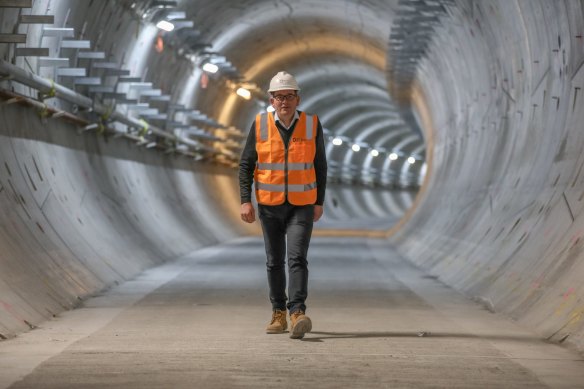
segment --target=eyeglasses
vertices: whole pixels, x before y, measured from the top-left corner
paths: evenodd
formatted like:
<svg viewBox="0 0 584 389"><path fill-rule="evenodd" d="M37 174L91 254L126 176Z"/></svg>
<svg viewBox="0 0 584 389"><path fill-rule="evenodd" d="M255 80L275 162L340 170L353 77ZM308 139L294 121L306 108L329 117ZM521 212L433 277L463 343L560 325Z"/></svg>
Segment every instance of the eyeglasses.
<svg viewBox="0 0 584 389"><path fill-rule="evenodd" d="M286 95L276 95L272 97L279 102L290 101L291 101L299 95L296 94L290 94Z"/></svg>

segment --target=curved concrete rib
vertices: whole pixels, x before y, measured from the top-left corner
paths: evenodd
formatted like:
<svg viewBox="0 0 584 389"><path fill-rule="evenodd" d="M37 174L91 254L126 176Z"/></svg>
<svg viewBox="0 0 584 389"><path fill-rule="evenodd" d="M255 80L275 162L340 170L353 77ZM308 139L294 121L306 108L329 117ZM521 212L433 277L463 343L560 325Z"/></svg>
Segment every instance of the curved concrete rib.
<svg viewBox="0 0 584 389"><path fill-rule="evenodd" d="M584 190L582 171L584 161L583 146L584 101L580 93L584 82L582 38L584 23L582 3L572 1L546 2L497 1L473 3L458 0L440 28L419 73L420 98L414 99L426 121L426 130L433 156L430 160L428 179L418 206L409 221L390 239L403 254L440 279L482 302L490 309L508 314L519 322L536 329L544 337L557 342L568 341L582 349L584 345L584 290L580 281L584 275L582 194Z"/></svg>
<svg viewBox="0 0 584 389"><path fill-rule="evenodd" d="M360 217L360 228L369 220L390 220L405 213L405 217L384 236L406 257L441 280L557 342L566 341L584 349L583 218L582 214L584 150L584 95L583 9L581 1L508 1L471 2L458 0L446 2L448 12L438 25L412 91L398 91L410 96L425 131L427 172L425 183L413 205L410 191L393 196L374 189L331 186L327 201L332 203L323 231ZM0 105L0 338L8 338L37 325L102 289L130 278L145 269L175 258L195 249L259 231L238 221L239 197L235 170L150 150L126 140L106 138L93 132L79 133L77 126L55 118L42 118L35 110L14 104ZM389 83L386 79L371 85L351 81L371 78L352 75L351 68L372 69L372 74L383 74L397 1L341 2L333 8L328 1L299 0L288 6L272 1L241 1L236 8L230 1L182 1L180 5L197 29L176 48L166 40L162 52L153 23L147 24L124 2L39 1L35 2L32 12L43 15L51 4L56 25L70 25L134 75L155 83L177 103L194 107L222 124L246 130L266 99L264 91L272 74L284 68L313 83L304 97L325 116L335 114L335 98L326 103L309 100L339 78L354 86L350 99ZM245 82L255 83L254 100L248 101L233 95L234 80L211 76L204 88L197 62L178 52L195 46L217 50L231 61ZM50 78L52 69L38 67L37 60L17 58L15 64ZM42 26L31 26L28 41L39 41L55 50L57 41L41 36ZM4 9L0 15L6 24L18 14ZM36 98L35 92L17 85L14 91ZM363 133L373 132L377 123L365 121ZM322 58L335 73L318 71ZM49 101L51 105L72 111L66 103ZM388 170L404 163L377 163ZM423 150L421 141L408 146L408 150ZM0 54L10 56L11 48L2 44ZM360 123L358 111L346 122ZM366 157L350 168L362 169ZM422 177L417 167L413 181Z"/></svg>

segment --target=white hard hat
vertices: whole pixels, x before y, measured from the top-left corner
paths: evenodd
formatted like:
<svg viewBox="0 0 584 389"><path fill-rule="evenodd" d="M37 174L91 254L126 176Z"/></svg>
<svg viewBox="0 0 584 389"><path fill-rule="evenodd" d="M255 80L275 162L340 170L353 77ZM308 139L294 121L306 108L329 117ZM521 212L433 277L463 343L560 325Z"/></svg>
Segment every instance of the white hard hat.
<svg viewBox="0 0 584 389"><path fill-rule="evenodd" d="M268 92L273 92L281 90L295 90L299 91L300 89L296 80L293 76L285 71L280 71L271 79L269 88Z"/></svg>

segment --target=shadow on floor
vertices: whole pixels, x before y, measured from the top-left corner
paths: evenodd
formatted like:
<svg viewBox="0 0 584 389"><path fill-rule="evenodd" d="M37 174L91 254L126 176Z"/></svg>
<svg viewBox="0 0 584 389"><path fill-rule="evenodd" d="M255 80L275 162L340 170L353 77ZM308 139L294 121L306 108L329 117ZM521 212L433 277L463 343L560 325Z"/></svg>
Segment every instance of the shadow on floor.
<svg viewBox="0 0 584 389"><path fill-rule="evenodd" d="M486 334L482 335L458 333L439 333L427 331L409 332L327 332L311 331L309 337L302 338L302 341L313 342L321 342L326 339L337 339L382 338L422 337L443 338L464 338L482 340L519 341L520 342L540 342L545 340L533 336L501 335L496 335Z"/></svg>

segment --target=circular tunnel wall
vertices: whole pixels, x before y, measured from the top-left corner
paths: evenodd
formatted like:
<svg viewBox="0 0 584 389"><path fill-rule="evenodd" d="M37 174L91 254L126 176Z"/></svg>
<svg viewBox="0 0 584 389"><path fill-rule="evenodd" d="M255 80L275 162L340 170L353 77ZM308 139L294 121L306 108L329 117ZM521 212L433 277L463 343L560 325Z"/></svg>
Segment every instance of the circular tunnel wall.
<svg viewBox="0 0 584 389"><path fill-rule="evenodd" d="M114 284L123 282L141 271L201 247L258 231L256 227L240 223L237 172L230 164L207 155L201 160L179 155L152 137L146 142L138 132L122 138L120 134L137 130L108 119L109 113L95 114L91 108L53 97L48 89L43 96L22 83L4 79L0 126L2 166L0 177L0 199L2 206L0 293L0 338L10 337L81 303L86 298ZM154 26L159 8L151 1L43 1L35 1L32 9L0 8L3 29L26 34L26 47L46 47L51 60L15 55L14 45L0 45L3 60L88 97L125 115L140 117L130 103L119 104L67 74L73 69L101 79L102 87L117 85L116 70L152 85L170 98L166 103L148 103L157 109L192 107L244 136L253 116L266 105L265 87L272 74L286 66L303 84L303 102L334 124L350 120L342 115L376 115L386 126L373 126L374 121L364 118L361 125L342 130L345 140L368 142L380 148L407 135L387 93L383 73L393 2L376 2L367 7L347 1L331 12L327 2L299 2L293 7L272 1L254 2L180 2L180 7L197 29L180 28L173 34L162 33ZM322 227L334 230L345 220L345 228L355 231L368 226L367 220L380 219L379 229L394 222L412 203L414 192L408 191L394 195L377 187L353 187L353 180L360 175L365 158L337 151L339 161L356 159L348 168L338 167L337 185L329 185L327 221ZM206 88L201 87L200 48L223 53L238 69L211 78ZM54 15L51 32L43 25L18 23L20 14ZM253 101L242 100L233 93L236 80L255 83ZM87 45L89 49L63 49L63 41ZM100 60L85 59L79 53L101 54ZM327 137L332 137L336 128L327 128ZM13 98L13 94L28 97L30 101ZM294 58L298 50L304 53L302 59ZM67 65L46 65L65 60ZM96 68L95 63L105 62L108 66ZM386 129L394 134L388 138L383 134ZM118 132L104 131L107 125ZM368 127L367 137L360 131Z"/></svg>
<svg viewBox="0 0 584 389"><path fill-rule="evenodd" d="M456 1L438 29L427 56L421 63L411 101L423 118L432 153L431 167L417 207L410 220L391 239L401 253L444 282L481 301L488 309L505 313L553 341L567 341L583 348L582 298L584 294L581 281L584 270L582 254L583 145L584 104L580 93L584 80L583 25L582 3L574 1L504 1L474 2Z"/></svg>
<svg viewBox="0 0 584 389"><path fill-rule="evenodd" d="M411 87L391 91L400 103L398 107L388 91L387 69L391 51L390 34L399 6L409 7L407 1L336 2L305 0L289 3L282 1L179 1L177 7L195 27L164 34L153 27L158 10L148 7L152 2L119 1L104 2L36 1L32 13L55 13L55 24L75 28L77 38L91 39L93 49L106 51L109 60L165 91L172 103L192 107L245 135L254 116L266 106L265 90L271 76L283 68L295 74L303 87L301 108L319 113L327 132L330 179L324 228L337 229L346 219L354 230L362 229L377 215L407 215L385 235L405 257L450 285L481 301L487 308L510 315L550 339L582 345L582 253L582 148L583 18L581 1L428 1L447 10L434 28L431 43L418 65ZM2 105L0 199L3 213L0 285L0 334L5 338L27 329L109 285L128 279L143 269L174 258L196 248L258 231L239 222L236 170L211 159L202 162L147 148L137 142L110 138L56 118L44 117L28 106ZM27 43L49 45L52 56L57 44L53 38L42 37L42 26L17 27L27 32ZM15 64L52 79L55 69L39 67L35 59L16 58ZM413 206L413 191L392 194L383 187L420 182L426 178ZM203 83L202 61L221 58L221 72ZM403 107L413 108L423 130L424 140L404 119ZM34 90L11 83L7 88L36 100ZM243 100L233 92L240 84L251 88L252 100ZM14 11L2 10L2 26L13 26ZM71 111L71 105L54 99L48 104ZM11 48L1 47L5 59L12 58ZM58 81L84 92L63 77ZM353 144L361 145L361 155L351 150ZM342 139L342 146L333 146L333 138ZM89 120L92 112L79 112ZM383 158L371 156L375 148ZM407 157L420 159L408 164Z"/></svg>

